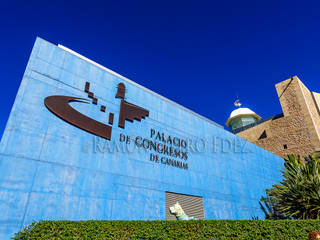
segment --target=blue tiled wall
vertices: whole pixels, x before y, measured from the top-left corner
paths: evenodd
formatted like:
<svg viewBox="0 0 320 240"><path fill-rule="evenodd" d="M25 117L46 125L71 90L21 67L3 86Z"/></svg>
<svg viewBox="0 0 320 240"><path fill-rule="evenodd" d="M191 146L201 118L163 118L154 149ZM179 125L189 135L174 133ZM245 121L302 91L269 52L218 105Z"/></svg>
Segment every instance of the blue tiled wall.
<svg viewBox="0 0 320 240"><path fill-rule="evenodd" d="M8 239L24 226L38 220L76 220L99 219L122 220L165 220L165 191L194 195L203 197L206 219L250 219L256 216L264 218L258 203L265 190L281 179L280 170L284 164L282 159L232 134L211 122L206 120L116 75L102 69L44 40L37 38L3 136L0 145L0 239ZM108 148L119 144L120 134L150 138L150 129L193 141L203 139L207 141L205 152L189 152L188 170L149 161L150 151L130 152ZM107 141L71 125L51 113L44 105L44 98L51 95L63 95L87 98L84 87L86 81L91 83L90 88L98 99L98 105L74 103L70 104L81 112L99 121L107 123L109 111L115 114L111 140ZM119 112L120 100L115 98L116 87L121 81L126 85L126 100L149 110L149 117L141 121L127 122L124 130L117 126ZM100 111L100 104L106 105L106 114ZM236 143L237 149L229 148L229 143Z"/></svg>

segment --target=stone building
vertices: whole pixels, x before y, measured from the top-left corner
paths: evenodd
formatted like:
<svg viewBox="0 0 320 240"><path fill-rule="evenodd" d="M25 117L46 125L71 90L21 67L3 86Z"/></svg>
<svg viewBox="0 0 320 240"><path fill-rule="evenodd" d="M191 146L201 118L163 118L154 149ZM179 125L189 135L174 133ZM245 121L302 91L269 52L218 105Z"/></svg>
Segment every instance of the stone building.
<svg viewBox="0 0 320 240"><path fill-rule="evenodd" d="M309 91L307 87L303 84L297 76L296 76L275 85L282 109L283 113L274 116L266 119L257 119L252 123L248 124L244 124L238 128L232 127L233 122L250 114L250 112L241 110L245 108L236 109L230 116L226 124L233 133L261 147L282 157L285 157L289 154L299 155L303 157L308 155L314 151L320 150L320 110L320 94ZM251 116L259 116L252 112L251 112ZM234 114L237 110L238 114Z"/></svg>

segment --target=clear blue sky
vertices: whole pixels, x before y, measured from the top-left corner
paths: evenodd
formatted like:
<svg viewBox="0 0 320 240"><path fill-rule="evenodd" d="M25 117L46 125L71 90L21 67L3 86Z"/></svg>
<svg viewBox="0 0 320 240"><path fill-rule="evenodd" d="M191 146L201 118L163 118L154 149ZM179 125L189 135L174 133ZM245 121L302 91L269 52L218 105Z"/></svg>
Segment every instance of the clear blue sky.
<svg viewBox="0 0 320 240"><path fill-rule="evenodd" d="M320 92L320 66L320 3L299 1L180 1L93 1L27 1L3 0L0 6L1 56L0 60L1 82L1 100L0 137L4 129L30 54L35 38L39 36L55 44L62 44L140 84L222 125L234 108L233 103L238 94L243 105L252 109L264 118L280 113L281 109L274 86L275 84L296 74L311 90Z"/></svg>

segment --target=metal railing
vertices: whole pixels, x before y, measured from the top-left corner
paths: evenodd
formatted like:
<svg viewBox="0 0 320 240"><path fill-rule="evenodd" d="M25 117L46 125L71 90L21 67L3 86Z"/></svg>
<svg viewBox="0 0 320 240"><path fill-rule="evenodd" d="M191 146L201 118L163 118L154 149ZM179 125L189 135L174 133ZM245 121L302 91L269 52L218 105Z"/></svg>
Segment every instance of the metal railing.
<svg viewBox="0 0 320 240"><path fill-rule="evenodd" d="M281 113L265 119L262 119L256 122L239 128L232 130L229 131L233 133L235 134L253 127L270 120L275 120L283 117L284 116L283 113Z"/></svg>

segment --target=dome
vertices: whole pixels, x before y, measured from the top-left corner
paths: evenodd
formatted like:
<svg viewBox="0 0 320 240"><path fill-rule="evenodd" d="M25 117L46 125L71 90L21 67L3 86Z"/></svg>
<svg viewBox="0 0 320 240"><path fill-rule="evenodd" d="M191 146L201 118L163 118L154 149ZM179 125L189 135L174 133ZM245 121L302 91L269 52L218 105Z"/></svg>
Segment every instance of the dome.
<svg viewBox="0 0 320 240"><path fill-rule="evenodd" d="M248 108L237 108L231 112L230 116L227 121L226 124L228 127L230 123L233 120L238 118L250 116L258 120L259 120L262 118L259 116L254 112Z"/></svg>
<svg viewBox="0 0 320 240"><path fill-rule="evenodd" d="M230 115L230 119L231 118L241 115L256 115L255 112L254 112L248 108L240 108L233 110Z"/></svg>

